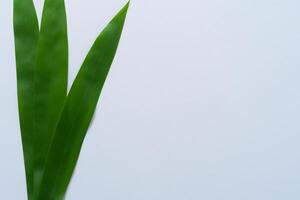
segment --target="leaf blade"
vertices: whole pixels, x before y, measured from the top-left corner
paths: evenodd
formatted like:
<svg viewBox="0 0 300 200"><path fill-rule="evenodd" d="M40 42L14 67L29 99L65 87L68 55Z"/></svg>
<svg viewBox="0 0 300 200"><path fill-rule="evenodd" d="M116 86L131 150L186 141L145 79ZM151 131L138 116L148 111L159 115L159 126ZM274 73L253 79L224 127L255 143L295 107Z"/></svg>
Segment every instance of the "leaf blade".
<svg viewBox="0 0 300 200"><path fill-rule="evenodd" d="M34 146L33 142L34 132L34 125L33 121L34 115L34 107L32 103L32 98L34 95L34 79L36 71L36 62L37 46L39 34L39 29L37 17L34 5L32 0L14 0L13 17L14 32L17 75L18 101L19 113L19 118L21 131L25 169L26 173L27 191L28 199L32 199L34 190L33 185L33 176Z"/></svg>
<svg viewBox="0 0 300 200"><path fill-rule="evenodd" d="M45 0L42 17L41 27L38 44L37 63L37 73L35 81L35 91L36 95L34 104L35 106L35 129L36 135L34 145L35 143L35 163L34 179L35 195L39 194L38 193L42 177L47 154L51 143L53 134L63 106L67 93L68 69L68 45L67 24L65 4L64 0Z"/></svg>
<svg viewBox="0 0 300 200"><path fill-rule="evenodd" d="M128 2L99 35L86 58L76 78L68 95L60 120L58 124L47 160L46 167L38 200L57 200L63 199L77 161L83 141L92 118L103 86L111 65L117 49L124 24L129 4Z"/></svg>

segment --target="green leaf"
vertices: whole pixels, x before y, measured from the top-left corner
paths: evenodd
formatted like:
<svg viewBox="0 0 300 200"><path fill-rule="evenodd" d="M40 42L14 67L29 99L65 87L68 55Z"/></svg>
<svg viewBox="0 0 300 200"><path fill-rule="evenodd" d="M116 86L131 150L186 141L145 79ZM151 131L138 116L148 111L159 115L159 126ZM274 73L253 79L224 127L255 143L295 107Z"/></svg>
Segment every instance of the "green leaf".
<svg viewBox="0 0 300 200"><path fill-rule="evenodd" d="M82 144L97 104L98 99L116 52L125 20L129 4L129 2L112 20L98 37L93 45L82 66L73 84L65 104L62 114L55 132L53 142L50 149L42 182L40 193L37 199L40 200L59 200L63 199L69 183L79 155Z"/></svg>
<svg viewBox="0 0 300 200"><path fill-rule="evenodd" d="M33 143L34 131L34 125L33 121L34 115L34 105L31 103L34 96L34 79L36 71L36 61L37 47L39 32L38 22L34 5L32 0L14 0L14 26L15 48L16 57L17 75L18 96L19 114L23 149L26 175L28 199L32 199L33 195L33 173L34 147Z"/></svg>
<svg viewBox="0 0 300 200"><path fill-rule="evenodd" d="M34 138L35 158L34 182L35 194L38 194L39 188L43 173L44 166L46 159L47 153L49 149L55 129L65 101L67 93L68 69L68 48L67 25L65 6L64 0L45 0L42 17L41 27L38 44L37 63L37 74L35 80L35 92L36 94L34 103L35 107L35 117L34 121L36 134Z"/></svg>

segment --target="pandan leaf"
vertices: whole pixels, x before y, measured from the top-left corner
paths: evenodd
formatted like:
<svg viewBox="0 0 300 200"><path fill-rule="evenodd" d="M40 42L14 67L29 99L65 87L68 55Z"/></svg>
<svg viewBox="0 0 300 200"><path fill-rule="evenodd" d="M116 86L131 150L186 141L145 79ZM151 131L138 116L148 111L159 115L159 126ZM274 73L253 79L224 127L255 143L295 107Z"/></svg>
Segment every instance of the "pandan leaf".
<svg viewBox="0 0 300 200"><path fill-rule="evenodd" d="M36 61L37 47L39 32L38 22L35 9L32 0L14 0L14 23L15 49L16 56L17 76L18 97L19 113L24 158L26 174L27 186L28 199L32 200L33 194L33 187L34 149L33 138L35 133L34 130L34 124L33 120L34 116L34 108L33 99L35 95L34 88L34 82L36 71Z"/></svg>
<svg viewBox="0 0 300 200"><path fill-rule="evenodd" d="M44 176L42 180L41 189L37 200L59 200L63 199L69 183L79 155L82 144L97 104L98 99L106 78L115 55L125 20L129 2L112 20L98 37L93 45L84 62L72 86L63 109L63 111L57 126L54 137L45 166Z"/></svg>
<svg viewBox="0 0 300 200"><path fill-rule="evenodd" d="M37 63L37 71L35 79L35 98L34 102L35 116L34 121L36 134L34 138L35 158L34 183L35 193L39 191L42 176L47 154L52 140L53 134L65 101L67 93L68 69L68 48L67 25L65 6L64 0L45 0L42 17L41 27L38 44Z"/></svg>

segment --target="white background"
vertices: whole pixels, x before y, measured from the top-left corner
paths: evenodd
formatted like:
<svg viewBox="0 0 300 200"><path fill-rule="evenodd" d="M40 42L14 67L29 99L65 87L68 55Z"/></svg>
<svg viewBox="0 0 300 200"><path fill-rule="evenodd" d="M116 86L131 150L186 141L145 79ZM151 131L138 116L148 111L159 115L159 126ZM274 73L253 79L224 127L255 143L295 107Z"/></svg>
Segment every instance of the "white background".
<svg viewBox="0 0 300 200"><path fill-rule="evenodd" d="M118 52L101 97L95 120L86 138L77 168L67 195L67 200L248 200L300 200L300 56L300 30L299 26L300 12L300 4L298 0L218 0L133 0L130 9ZM0 7L0 199L11 200L26 200L22 153L17 111L14 49L12 23L12 0L0 0ZM87 52L99 32L115 13L126 3L122 0L67 0L67 6L70 52L70 85ZM35 0L40 15L43 1Z"/></svg>

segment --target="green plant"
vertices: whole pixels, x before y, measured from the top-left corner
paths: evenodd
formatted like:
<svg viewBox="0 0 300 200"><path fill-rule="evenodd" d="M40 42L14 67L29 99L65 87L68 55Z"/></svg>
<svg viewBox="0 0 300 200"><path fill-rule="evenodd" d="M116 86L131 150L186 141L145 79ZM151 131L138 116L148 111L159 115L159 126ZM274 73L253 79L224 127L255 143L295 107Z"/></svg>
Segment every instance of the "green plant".
<svg viewBox="0 0 300 200"><path fill-rule="evenodd" d="M18 92L19 114L23 149L26 175L28 200L63 200L76 164L84 138L95 110L99 96L114 58L124 24L129 3L129 1L99 35L88 54L68 94L67 92L68 68L68 51L67 24L64 0L45 0L42 17L41 26L39 27L33 0L14 0L14 27Z"/></svg>

